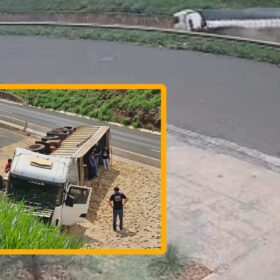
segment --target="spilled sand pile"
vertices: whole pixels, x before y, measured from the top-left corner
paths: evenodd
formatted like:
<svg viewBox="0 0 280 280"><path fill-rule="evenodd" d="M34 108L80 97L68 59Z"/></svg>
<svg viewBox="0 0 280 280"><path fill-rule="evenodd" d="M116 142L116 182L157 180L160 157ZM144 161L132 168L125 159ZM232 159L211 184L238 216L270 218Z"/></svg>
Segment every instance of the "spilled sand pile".
<svg viewBox="0 0 280 280"><path fill-rule="evenodd" d="M114 160L112 168L108 171L104 171L102 167L99 167L99 177L91 182L93 191L86 223L82 223L75 225L70 228L69 233L81 236L86 244L85 247L96 248L159 248L161 235L160 222L160 171L146 167L135 165L124 161ZM108 203L109 198L115 186L119 186L121 191L129 198L124 210L124 229L123 233L113 231L112 226L112 209Z"/></svg>

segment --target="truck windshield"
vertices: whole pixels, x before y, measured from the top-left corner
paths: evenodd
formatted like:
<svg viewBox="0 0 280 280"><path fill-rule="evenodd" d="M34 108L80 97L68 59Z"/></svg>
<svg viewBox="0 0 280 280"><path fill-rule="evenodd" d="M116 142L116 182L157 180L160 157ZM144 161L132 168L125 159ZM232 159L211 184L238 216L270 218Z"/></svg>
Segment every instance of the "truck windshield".
<svg viewBox="0 0 280 280"><path fill-rule="evenodd" d="M10 174L8 189L8 194L11 199L15 201L19 201L23 200L26 203L34 207L38 206L53 207L61 205L63 192L63 184L61 184L50 182L42 181Z"/></svg>

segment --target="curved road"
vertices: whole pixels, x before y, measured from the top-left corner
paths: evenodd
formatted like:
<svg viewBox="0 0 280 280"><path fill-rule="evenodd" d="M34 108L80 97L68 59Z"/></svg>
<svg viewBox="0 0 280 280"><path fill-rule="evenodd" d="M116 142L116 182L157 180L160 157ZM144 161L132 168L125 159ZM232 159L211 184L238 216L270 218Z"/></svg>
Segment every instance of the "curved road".
<svg viewBox="0 0 280 280"><path fill-rule="evenodd" d="M24 37L5 37L0 37L0 82L11 83L136 83L165 83L168 88L168 123L192 130L204 135L219 137L266 153L275 155L280 152L280 131L279 127L280 113L280 71L279 67L238 59L191 52L166 50L120 44L116 43L74 40Z"/></svg>

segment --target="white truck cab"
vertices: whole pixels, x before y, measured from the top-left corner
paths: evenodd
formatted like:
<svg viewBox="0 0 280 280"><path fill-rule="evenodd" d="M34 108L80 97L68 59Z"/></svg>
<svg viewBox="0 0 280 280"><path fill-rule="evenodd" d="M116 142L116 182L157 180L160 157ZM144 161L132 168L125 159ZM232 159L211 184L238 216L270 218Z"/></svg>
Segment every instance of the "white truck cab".
<svg viewBox="0 0 280 280"><path fill-rule="evenodd" d="M39 217L48 223L53 223L57 225L71 225L85 220L88 210L92 189L88 187L78 185L79 181L77 162L77 158L72 158L58 157L50 155L46 155L33 152L26 149L17 148L13 160L8 180L7 194L13 202L24 200L26 207L32 207L34 215Z"/></svg>
<svg viewBox="0 0 280 280"><path fill-rule="evenodd" d="M173 13L174 23L174 28L176 29L180 29L188 31L200 31L204 26L204 21L202 16L200 12L188 9L184 9L186 10L183 10L174 14Z"/></svg>

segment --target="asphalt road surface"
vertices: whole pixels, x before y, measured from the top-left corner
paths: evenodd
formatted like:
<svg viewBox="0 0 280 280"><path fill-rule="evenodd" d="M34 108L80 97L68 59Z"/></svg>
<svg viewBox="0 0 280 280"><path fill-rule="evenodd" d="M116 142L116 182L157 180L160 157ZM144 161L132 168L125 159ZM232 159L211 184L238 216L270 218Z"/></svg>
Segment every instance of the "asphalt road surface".
<svg viewBox="0 0 280 280"><path fill-rule="evenodd" d="M279 107L280 103L280 69L275 66L227 57L183 51L177 51L136 46L108 42L22 37L5 37L0 37L0 82L5 83L147 83L165 83L168 88L168 123L206 135L226 139L238 144L270 154L275 155L280 152L280 131L279 127L280 113Z"/></svg>
<svg viewBox="0 0 280 280"><path fill-rule="evenodd" d="M66 126L100 125L104 125L104 123L70 116L26 106L21 106L2 102L0 105L0 114L26 121L39 125L46 127L52 128ZM160 136L147 133L142 133L137 130L133 130L126 128L111 126L112 137L111 142L113 146L118 148L123 149L136 153L158 159L160 159Z"/></svg>
<svg viewBox="0 0 280 280"><path fill-rule="evenodd" d="M0 148L13 143L20 141L23 137L23 136L13 131L8 130L0 127Z"/></svg>

